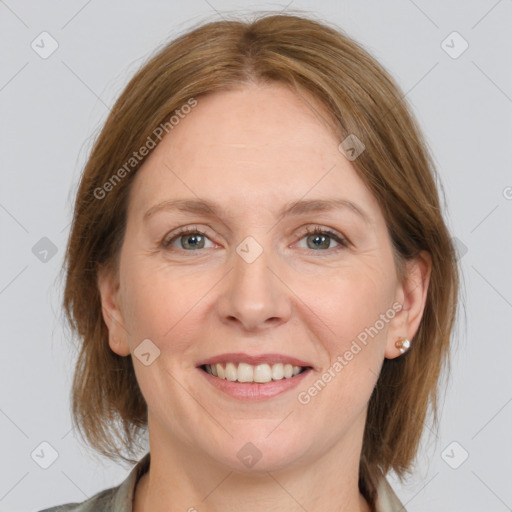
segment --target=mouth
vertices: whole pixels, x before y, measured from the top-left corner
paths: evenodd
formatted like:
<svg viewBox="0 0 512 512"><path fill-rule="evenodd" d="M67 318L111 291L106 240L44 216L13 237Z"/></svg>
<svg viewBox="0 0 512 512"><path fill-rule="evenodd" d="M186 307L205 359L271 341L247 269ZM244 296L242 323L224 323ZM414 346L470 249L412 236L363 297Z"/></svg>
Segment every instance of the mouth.
<svg viewBox="0 0 512 512"><path fill-rule="evenodd" d="M241 402L259 402L275 398L280 395L285 396L300 385L314 370L312 366L300 366L289 363L262 363L254 365L246 363L236 363L232 362L222 363L205 363L197 367L199 371L204 377L206 382L219 392Z"/></svg>
<svg viewBox="0 0 512 512"><path fill-rule="evenodd" d="M223 394L240 401L261 401L284 395L288 393L317 369L311 363L285 354L270 353L251 355L244 353L224 353L198 362L196 366L208 383Z"/></svg>
<svg viewBox="0 0 512 512"><path fill-rule="evenodd" d="M311 369L311 366L300 366L289 363L276 363L272 364L264 363L254 365L246 363L224 362L223 363L205 364L199 366L200 369L209 374L220 379L232 382L245 383L265 384L273 382L291 379Z"/></svg>

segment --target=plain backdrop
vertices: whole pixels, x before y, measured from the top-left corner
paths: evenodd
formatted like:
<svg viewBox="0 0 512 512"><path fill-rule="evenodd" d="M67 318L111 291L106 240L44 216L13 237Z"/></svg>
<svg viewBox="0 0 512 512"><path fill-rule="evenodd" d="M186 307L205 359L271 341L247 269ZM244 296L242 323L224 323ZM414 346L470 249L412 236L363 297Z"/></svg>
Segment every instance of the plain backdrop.
<svg viewBox="0 0 512 512"><path fill-rule="evenodd" d="M512 259L512 65L512 2L508 0L441 1L411 0L372 1L338 0L244 3L226 0L151 1L75 0L63 2L0 0L0 117L1 121L0 254L0 305L2 338L0 364L0 511L35 511L57 504L81 501L103 489L121 483L131 468L97 458L79 441L71 427L69 393L76 352L63 326L61 302L62 282L58 279L68 233L75 189L93 140L126 82L155 49L201 20L219 19L234 12L302 10L333 23L365 46L396 78L423 128L438 168L447 198L444 208L447 222L456 241L464 280L462 313L456 330L452 370L441 405L440 430L428 426L414 473L402 484L391 474L389 480L409 512L449 511L484 512L512 510L512 372L512 277L509 266Z"/></svg>

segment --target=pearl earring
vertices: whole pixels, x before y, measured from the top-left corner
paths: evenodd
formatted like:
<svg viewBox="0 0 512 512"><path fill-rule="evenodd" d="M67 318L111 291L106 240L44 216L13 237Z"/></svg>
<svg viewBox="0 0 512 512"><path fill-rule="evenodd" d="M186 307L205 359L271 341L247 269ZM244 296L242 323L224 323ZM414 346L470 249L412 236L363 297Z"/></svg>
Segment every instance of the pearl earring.
<svg viewBox="0 0 512 512"><path fill-rule="evenodd" d="M399 338L395 343L395 347L399 350L401 354L405 353L410 347L411 345L411 341L406 338Z"/></svg>

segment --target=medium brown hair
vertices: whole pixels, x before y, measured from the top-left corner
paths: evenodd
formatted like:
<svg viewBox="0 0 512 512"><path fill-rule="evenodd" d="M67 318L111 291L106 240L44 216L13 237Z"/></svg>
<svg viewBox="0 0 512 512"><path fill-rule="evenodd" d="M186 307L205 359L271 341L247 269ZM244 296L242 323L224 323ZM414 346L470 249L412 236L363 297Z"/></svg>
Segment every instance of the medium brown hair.
<svg viewBox="0 0 512 512"><path fill-rule="evenodd" d="M121 454L136 455L139 437L147 425L147 406L138 386L131 357L120 357L109 348L107 327L103 319L97 276L100 265L116 271L124 233L130 184L144 157L98 200L98 187L103 187L154 134L154 130L188 102L208 93L240 87L247 83L270 84L275 81L287 85L299 94L310 93L330 114L340 141L352 133L365 144L366 150L351 164L381 206L395 253L399 276L405 261L426 250L432 257L432 270L423 317L409 353L392 360L385 360L369 405L360 464L359 488L371 505L375 503L377 476L392 469L402 477L413 464L429 407L437 421L438 379L448 356L448 349L457 307L459 281L456 254L441 212L436 171L422 136L397 84L370 54L336 27L300 14L265 14L247 22L236 19L208 22L195 27L160 49L134 76L119 97L93 147L79 186L65 259L66 273L64 308L69 324L81 342L72 388L72 417L81 435L98 452L114 460L136 461Z"/></svg>

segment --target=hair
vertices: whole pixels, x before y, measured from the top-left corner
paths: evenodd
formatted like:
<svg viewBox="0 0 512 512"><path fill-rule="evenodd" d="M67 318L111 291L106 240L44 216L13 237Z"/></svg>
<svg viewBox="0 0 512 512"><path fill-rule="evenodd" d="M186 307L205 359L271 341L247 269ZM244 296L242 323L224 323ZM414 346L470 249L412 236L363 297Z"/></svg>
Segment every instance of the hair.
<svg viewBox="0 0 512 512"><path fill-rule="evenodd" d="M91 150L77 192L72 225L65 256L66 278L63 302L66 319L81 343L72 384L72 418L82 438L99 453L113 460L136 462L122 454L136 455L140 433L147 429L147 406L136 379L131 357L122 357L110 350L97 281L99 267L106 267L116 273L125 229L128 196L133 178L145 159L130 160L138 149L154 140L156 127L169 125L169 118L192 100L213 92L243 87L248 84L284 84L302 96L307 93L329 112L340 141L353 134L365 144L365 150L351 164L378 201L387 224L399 277L403 278L403 264L426 250L432 258L432 268L423 316L409 352L393 360L386 359L369 403L359 470L359 488L371 506L375 505L378 477L393 469L402 479L414 462L429 407L436 423L440 374L448 363L450 337L456 315L459 279L455 249L443 217L436 183L439 179L425 142L403 93L385 69L364 49L337 27L299 14L266 14L249 21L230 19L199 24L159 49L135 74L117 100ZM132 168L122 172L120 167L130 161Z"/></svg>

